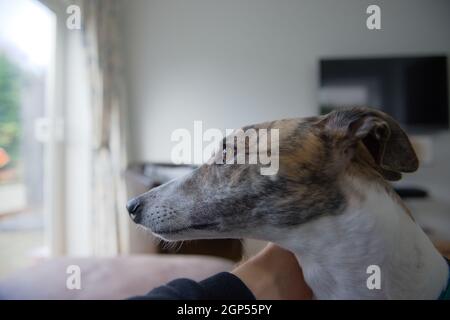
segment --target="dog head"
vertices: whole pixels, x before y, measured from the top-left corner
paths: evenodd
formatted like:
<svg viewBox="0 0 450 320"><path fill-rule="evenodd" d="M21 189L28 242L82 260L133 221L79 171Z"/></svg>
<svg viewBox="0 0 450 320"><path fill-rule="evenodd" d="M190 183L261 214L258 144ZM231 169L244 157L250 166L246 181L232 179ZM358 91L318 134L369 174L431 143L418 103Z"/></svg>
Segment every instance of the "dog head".
<svg viewBox="0 0 450 320"><path fill-rule="evenodd" d="M242 131L252 129L258 132L262 129L278 129L279 135L278 151L274 153L279 164L279 170L274 175L261 175L262 164L243 164L231 163L217 164L217 159L226 155L235 148L225 139L221 150L209 161L189 174L153 189L128 202L127 207L133 220L163 239L176 240L219 238L253 238L276 242L275 235L281 236L291 229L325 215L337 215L343 211L347 204L346 194L342 190L342 177L349 174L360 174L374 179L399 180L402 172L412 172L418 168L418 160L405 133L393 119L384 113L366 108L353 108L333 112L324 116L282 120L245 127ZM259 148L266 148L268 153L272 152L270 143L253 149L251 145L260 142L259 138L245 141L245 153L248 158Z"/></svg>

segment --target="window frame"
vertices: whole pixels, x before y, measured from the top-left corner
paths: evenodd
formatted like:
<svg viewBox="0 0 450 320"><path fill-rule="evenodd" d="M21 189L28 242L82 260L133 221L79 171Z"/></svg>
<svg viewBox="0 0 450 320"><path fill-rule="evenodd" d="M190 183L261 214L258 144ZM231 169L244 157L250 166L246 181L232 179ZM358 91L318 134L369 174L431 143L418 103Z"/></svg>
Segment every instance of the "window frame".
<svg viewBox="0 0 450 320"><path fill-rule="evenodd" d="M50 74L47 85L48 90L46 93L46 115L49 125L49 138L44 147L44 224L45 244L49 250L49 256L59 256L66 253L65 235L66 231L65 222L65 169L64 136L64 104L66 92L65 87L65 71L66 41L67 29L65 24L66 16L66 7L70 4L63 0L37 0L49 9L54 12L56 19L53 54Z"/></svg>

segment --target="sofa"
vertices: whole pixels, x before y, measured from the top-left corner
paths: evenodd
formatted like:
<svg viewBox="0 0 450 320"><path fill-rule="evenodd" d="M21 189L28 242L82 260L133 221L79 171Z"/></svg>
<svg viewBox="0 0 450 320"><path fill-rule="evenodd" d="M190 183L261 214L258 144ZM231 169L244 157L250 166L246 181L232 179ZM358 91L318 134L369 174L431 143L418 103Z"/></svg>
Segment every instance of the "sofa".
<svg viewBox="0 0 450 320"><path fill-rule="evenodd" d="M124 299L138 295L142 295L154 288L163 284L173 279L183 277L195 280L200 280L219 272L230 270L234 264L230 261L222 258L204 256L188 255L154 254L152 255L143 255L123 256L111 258L56 258L41 262L34 266L19 271L0 281L0 299L35 299L42 300L49 299L56 300L95 299ZM79 267L80 275L79 289L66 285L72 274L70 266Z"/></svg>

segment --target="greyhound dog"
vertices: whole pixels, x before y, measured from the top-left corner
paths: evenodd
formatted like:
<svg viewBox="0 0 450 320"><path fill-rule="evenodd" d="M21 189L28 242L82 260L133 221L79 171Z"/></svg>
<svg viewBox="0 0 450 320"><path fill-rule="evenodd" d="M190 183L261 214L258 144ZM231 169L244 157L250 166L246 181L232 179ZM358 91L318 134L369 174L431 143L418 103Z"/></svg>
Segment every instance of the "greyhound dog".
<svg viewBox="0 0 450 320"><path fill-rule="evenodd" d="M408 210L388 182L401 179L401 173L414 172L418 167L418 160L407 136L398 123L385 113L367 108L339 109L323 116L274 121L246 127L256 129L279 129L279 169L275 176L260 175L259 164L216 164L211 160L184 177L173 180L129 201L127 208L134 222L143 226L157 236L170 241L197 239L232 238L253 238L273 242L293 252L301 265L305 279L317 299L437 299L446 287L449 275L447 263L413 219ZM368 266L377 266L380 271L380 285L376 288L368 288ZM222 157L230 147L224 143L223 152L212 157Z"/></svg>

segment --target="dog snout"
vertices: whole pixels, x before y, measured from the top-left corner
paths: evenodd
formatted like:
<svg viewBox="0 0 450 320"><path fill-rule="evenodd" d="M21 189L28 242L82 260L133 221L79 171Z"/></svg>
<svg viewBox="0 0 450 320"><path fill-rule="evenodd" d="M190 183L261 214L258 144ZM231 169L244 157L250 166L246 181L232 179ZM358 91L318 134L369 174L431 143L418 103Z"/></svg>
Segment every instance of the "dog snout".
<svg viewBox="0 0 450 320"><path fill-rule="evenodd" d="M142 212L142 204L140 199L138 198L133 198L127 202L126 207L132 220L137 223L138 222L141 220Z"/></svg>

